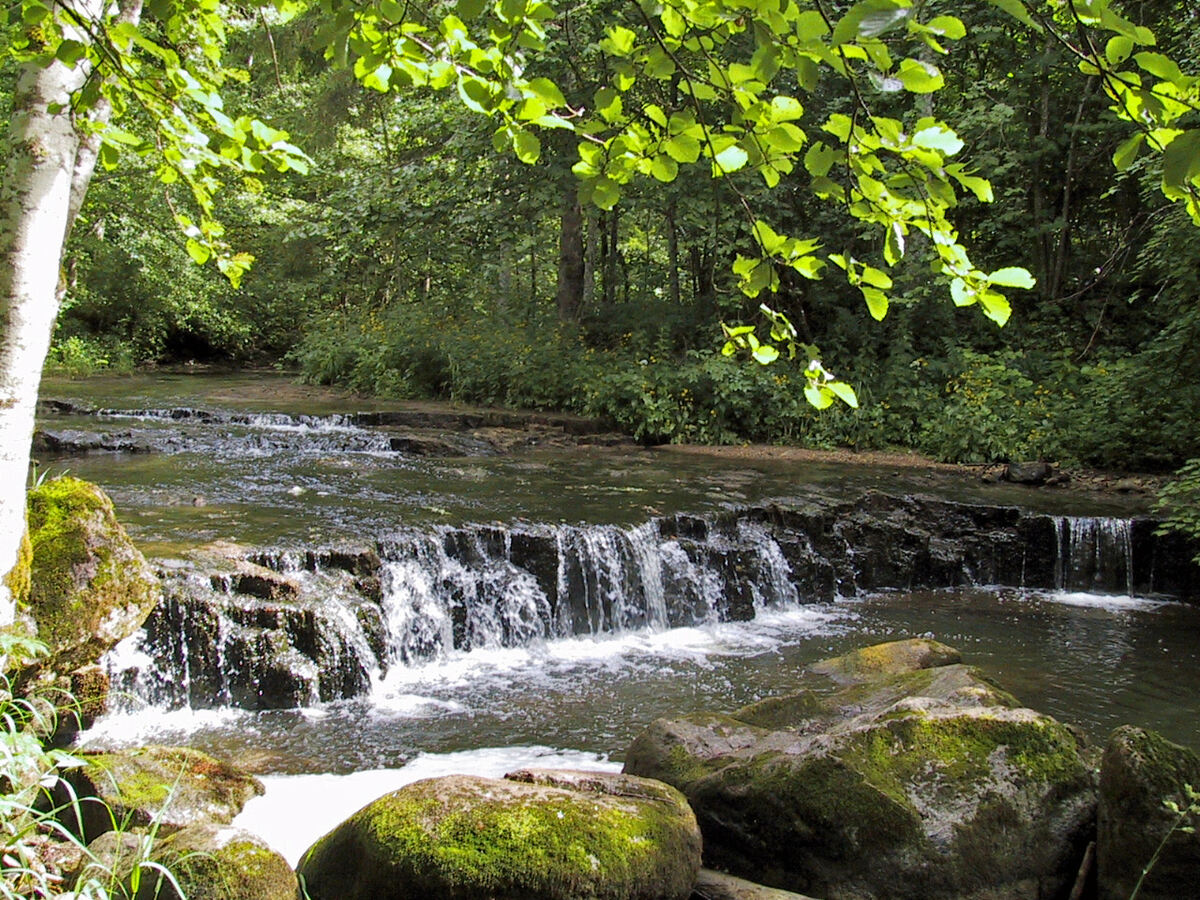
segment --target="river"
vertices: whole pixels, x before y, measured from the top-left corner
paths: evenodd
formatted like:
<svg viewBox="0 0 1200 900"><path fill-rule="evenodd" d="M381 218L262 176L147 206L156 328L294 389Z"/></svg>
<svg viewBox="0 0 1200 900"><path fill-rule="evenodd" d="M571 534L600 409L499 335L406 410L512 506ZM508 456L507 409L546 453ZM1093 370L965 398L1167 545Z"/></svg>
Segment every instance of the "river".
<svg viewBox="0 0 1200 900"><path fill-rule="evenodd" d="M1200 695L1193 683L1200 651L1200 608L1161 598L1073 589L975 588L879 592L816 602L799 595L760 605L750 622L700 620L686 627L622 628L464 650L449 648L376 674L362 696L290 710L167 709L130 703L85 736L93 746L142 742L185 743L232 759L267 777L269 802L256 800L246 815L294 858L313 836L312 826L284 836L270 830L291 819L288 803L319 788L351 805L419 775L445 771L498 772L533 760L599 767L616 767L629 740L656 717L728 709L789 689L806 663L868 643L926 634L956 647L1029 705L1077 725L1096 742L1124 721L1149 726L1180 742L1200 747ZM1112 516L1145 512L1127 501L1006 486L985 486L921 470L793 462L708 459L629 447L530 448L491 455L480 438L478 455L419 457L393 450L396 427L363 425L354 412L404 409L296 387L281 376L163 376L73 382L49 380L42 396L71 403L41 417L41 427L80 446L106 442L120 451L41 454L46 472L64 471L99 483L112 495L122 521L150 557L169 558L198 543L217 540L295 550L473 523L635 527L649 518L683 512L700 516L773 498L854 495L867 489L944 496L967 502L1023 506L1064 515Z"/></svg>

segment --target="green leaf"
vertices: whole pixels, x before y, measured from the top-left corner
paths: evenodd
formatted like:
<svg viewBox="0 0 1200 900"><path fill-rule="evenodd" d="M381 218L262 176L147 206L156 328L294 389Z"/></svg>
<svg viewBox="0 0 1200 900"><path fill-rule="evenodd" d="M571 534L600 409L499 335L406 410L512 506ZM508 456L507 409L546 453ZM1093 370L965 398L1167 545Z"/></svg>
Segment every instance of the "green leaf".
<svg viewBox="0 0 1200 900"><path fill-rule="evenodd" d="M856 394L852 387L847 383L839 381L830 381L825 386L850 407L857 409L859 405Z"/></svg>
<svg viewBox="0 0 1200 900"><path fill-rule="evenodd" d="M763 365L768 365L776 361L779 357L779 352L774 346L767 344L761 344L752 350L752 356L754 360Z"/></svg>
<svg viewBox="0 0 1200 900"><path fill-rule="evenodd" d="M1011 316L1011 306L1006 298L1001 294L991 291L984 291L978 298L985 316L1001 326L1005 325Z"/></svg>
<svg viewBox="0 0 1200 900"><path fill-rule="evenodd" d="M964 143L954 131L942 125L934 125L921 130L913 135L912 142L916 146L939 150L948 156L952 156L958 153L963 147Z"/></svg>
<svg viewBox="0 0 1200 900"><path fill-rule="evenodd" d="M786 153L795 152L803 148L806 138L804 132L798 127L789 123L785 123L775 126L762 136L762 140L772 147Z"/></svg>
<svg viewBox="0 0 1200 900"><path fill-rule="evenodd" d="M860 285L860 290L867 303L870 314L876 321L882 321L885 317L888 311L889 304L887 296L882 290L864 285Z"/></svg>
<svg viewBox="0 0 1200 900"><path fill-rule="evenodd" d="M592 188L592 202L601 209L607 211L612 209L620 199L620 191L618 185L606 176L595 182Z"/></svg>
<svg viewBox="0 0 1200 900"><path fill-rule="evenodd" d="M55 58L69 68L73 69L78 62L86 56L87 52L86 46L81 42L69 39L64 39L60 43L55 52Z"/></svg>
<svg viewBox="0 0 1200 900"><path fill-rule="evenodd" d="M1119 171L1124 171L1128 169L1136 158L1145 140L1145 134L1139 131L1135 133L1122 143L1114 153L1112 159L1114 167Z"/></svg>
<svg viewBox="0 0 1200 900"><path fill-rule="evenodd" d="M701 154L701 145L696 139L688 135L678 135L667 141L664 146L667 153L677 162L689 164L697 162Z"/></svg>
<svg viewBox="0 0 1200 900"><path fill-rule="evenodd" d="M540 156L541 150L541 145L537 136L528 131L522 130L516 132L513 136L513 147L518 159L525 163L530 164L536 163Z"/></svg>
<svg viewBox="0 0 1200 900"><path fill-rule="evenodd" d="M959 18L949 15L941 15L925 23L925 27L951 40L959 40L965 37L966 33L965 25Z"/></svg>
<svg viewBox="0 0 1200 900"><path fill-rule="evenodd" d="M1141 69L1154 76L1174 83L1182 87L1188 86L1193 80L1184 75L1175 62L1168 57L1160 53L1146 51L1138 53L1133 58Z"/></svg>
<svg viewBox="0 0 1200 900"><path fill-rule="evenodd" d="M992 272L988 277L989 284L1026 289L1032 289L1036 284L1036 280L1027 269L1019 267L1008 267Z"/></svg>
<svg viewBox="0 0 1200 900"><path fill-rule="evenodd" d="M797 99L784 95L779 95L772 98L771 105L772 116L775 121L782 122L795 120L803 117L803 106Z"/></svg>
<svg viewBox="0 0 1200 900"><path fill-rule="evenodd" d="M818 141L809 148L804 157L804 164L807 171L815 177L825 177L832 167L835 159L835 152L823 142Z"/></svg>
<svg viewBox="0 0 1200 900"><path fill-rule="evenodd" d="M527 88L535 97L542 100L551 110L568 106L566 99L557 85L548 78L535 78L528 83Z"/></svg>
<svg viewBox="0 0 1200 900"><path fill-rule="evenodd" d="M1194 178L1200 175L1200 130L1189 130L1176 137L1163 149L1163 185L1181 190Z"/></svg>
<svg viewBox="0 0 1200 900"><path fill-rule="evenodd" d="M990 4L1002 10L1012 17L1038 32L1042 32L1042 27L1033 19L1022 0L987 0Z"/></svg>
<svg viewBox="0 0 1200 900"><path fill-rule="evenodd" d="M635 45L636 37L634 32L622 26L614 26L609 29L607 37L601 41L601 48L609 55L620 57L626 57L630 55Z"/></svg>
<svg viewBox="0 0 1200 900"><path fill-rule="evenodd" d="M714 173L718 175L735 172L742 168L748 160L748 153L736 144L733 144L716 154L713 161Z"/></svg>
<svg viewBox="0 0 1200 900"><path fill-rule="evenodd" d="M669 183L674 181L678 174L679 165L674 159L667 155L660 155L655 157L651 165L651 175L660 182Z"/></svg>
<svg viewBox="0 0 1200 900"><path fill-rule="evenodd" d="M944 79L940 71L933 64L910 58L902 61L896 73L898 79L909 92L922 94L935 92L944 86Z"/></svg>
<svg viewBox="0 0 1200 900"><path fill-rule="evenodd" d="M1132 39L1123 35L1118 35L1109 39L1105 48L1105 56L1110 65L1119 66L1131 55L1134 45Z"/></svg>
<svg viewBox="0 0 1200 900"><path fill-rule="evenodd" d="M188 254L195 263L199 265L204 265L211 257L211 250L206 246L193 239L188 239L186 243L186 250Z"/></svg>
<svg viewBox="0 0 1200 900"><path fill-rule="evenodd" d="M805 387L804 393L806 400L814 407L819 410L827 409L834 401L834 396L831 390L823 390L811 384Z"/></svg>

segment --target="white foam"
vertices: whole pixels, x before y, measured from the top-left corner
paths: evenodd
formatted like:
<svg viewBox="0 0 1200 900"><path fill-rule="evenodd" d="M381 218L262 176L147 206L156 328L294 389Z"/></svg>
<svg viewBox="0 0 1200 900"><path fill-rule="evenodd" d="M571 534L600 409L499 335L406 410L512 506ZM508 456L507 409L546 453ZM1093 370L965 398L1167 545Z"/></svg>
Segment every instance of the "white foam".
<svg viewBox="0 0 1200 900"><path fill-rule="evenodd" d="M76 744L83 746L95 741L110 745L130 745L142 743L169 743L173 740L185 741L187 736L199 730L218 727L243 719L253 718L255 714L251 711L229 708L195 710L186 708L167 711L156 707L147 707L137 712L122 711L102 717L90 728L80 734Z"/></svg>
<svg viewBox="0 0 1200 900"><path fill-rule="evenodd" d="M518 768L531 766L617 772L622 767L599 754L537 746L490 748L441 754L421 754L402 768L362 771L347 775L318 774L266 776L262 778L267 792L248 803L232 824L260 836L294 866L314 842L352 814L380 796L422 779L454 774L469 774L487 777L499 777Z"/></svg>
<svg viewBox="0 0 1200 900"><path fill-rule="evenodd" d="M574 668L590 666L617 672L648 664L658 667L673 662L687 662L705 667L712 656L741 657L772 652L788 644L819 634L848 619L846 608L823 604L782 607L758 611L754 620L656 630L647 629L556 639L513 648L482 648L468 652L454 651L418 666L393 666L385 678L375 684L372 701L382 709L404 703L421 689L464 688L493 679L516 676L525 684ZM440 714L447 710L426 706L427 711Z"/></svg>
<svg viewBox="0 0 1200 900"><path fill-rule="evenodd" d="M1070 606L1101 609L1117 611L1151 610L1165 605L1167 601L1132 596L1072 591L1057 591L1037 595L1052 602Z"/></svg>

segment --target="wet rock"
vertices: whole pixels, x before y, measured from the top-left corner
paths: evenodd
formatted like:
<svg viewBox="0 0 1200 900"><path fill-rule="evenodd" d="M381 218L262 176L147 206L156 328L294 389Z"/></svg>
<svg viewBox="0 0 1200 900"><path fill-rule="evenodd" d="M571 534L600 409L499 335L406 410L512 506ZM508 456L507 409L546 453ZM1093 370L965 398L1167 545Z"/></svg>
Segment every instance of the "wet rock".
<svg viewBox="0 0 1200 900"><path fill-rule="evenodd" d="M56 796L65 827L87 843L122 824L125 828L155 826L160 834L169 834L187 826L202 823L229 824L249 799L265 791L259 780L200 751L188 748L151 746L129 750L78 753L85 765L64 771L63 780L70 786L77 803L68 795Z"/></svg>
<svg viewBox="0 0 1200 900"><path fill-rule="evenodd" d="M164 575L165 600L146 622L147 643L153 650L156 666L153 670L128 673L142 685L141 691L165 702L185 702L197 709L229 705L250 709L294 708L359 695L368 689L372 672L382 667L377 653L384 649L381 610L355 590L353 576L343 571L332 575L300 573L257 578L269 600L234 589L248 585L238 574L205 572L204 566L188 566ZM273 588L287 584L288 598Z"/></svg>
<svg viewBox="0 0 1200 900"><path fill-rule="evenodd" d="M929 900L981 896L1002 900L1052 895L1069 884L1088 837L1095 806L1094 782L1073 734L1060 723L1025 708L970 667L949 662L957 657L948 647L912 645L855 653L817 668L854 677L835 690L814 688L754 704L731 715L707 714L654 723L628 748L625 771L674 784L689 798L704 835L706 863L773 886L836 900ZM870 674L875 658L888 661Z"/></svg>
<svg viewBox="0 0 1200 900"><path fill-rule="evenodd" d="M1113 484L1112 488L1115 492L1122 493L1144 493L1145 487L1139 480L1132 478L1123 478L1118 480Z"/></svg>
<svg viewBox="0 0 1200 900"><path fill-rule="evenodd" d="M678 792L655 781L603 773L524 770L498 780L459 775L421 781L379 798L333 830L307 851L298 869L313 900L388 900L413 897L446 897L461 900L606 900L686 900L700 868L700 840L693 815Z"/></svg>
<svg viewBox="0 0 1200 900"><path fill-rule="evenodd" d="M1009 463L1005 470L1004 477L1009 482L1034 486L1044 485L1051 476L1053 469L1047 462L1037 461L1035 462L1025 462Z"/></svg>
<svg viewBox="0 0 1200 900"><path fill-rule="evenodd" d="M149 870L143 876L135 900L232 900L297 900L301 895L297 877L285 859L255 835L237 828L209 824L189 826L168 837L154 848L152 859L170 871L182 890L182 895L165 876Z"/></svg>
<svg viewBox="0 0 1200 900"><path fill-rule="evenodd" d="M1190 749L1170 742L1155 732L1124 725L1113 732L1105 748L1101 769L1098 817L1097 865L1100 900L1124 900L1131 896L1144 868L1158 851L1159 856L1141 886L1138 900L1168 900L1195 895L1200 878L1200 835L1180 829L1200 825L1200 815L1185 812L1196 803L1188 789L1200 790L1200 757ZM1179 812L1166 806L1168 802L1175 804Z"/></svg>
<svg viewBox="0 0 1200 900"><path fill-rule="evenodd" d="M709 869L701 869L695 885L692 900L813 900L803 895L769 887Z"/></svg>
<svg viewBox="0 0 1200 900"><path fill-rule="evenodd" d="M39 667L59 674L96 663L102 654L139 629L163 596L156 576L116 519L111 500L100 488L75 478L65 477L44 482L29 493L29 530L31 558L28 610L35 622L39 639L46 643L51 654Z"/></svg>
<svg viewBox="0 0 1200 900"><path fill-rule="evenodd" d="M866 681L886 675L897 675L961 662L961 653L955 649L932 639L919 638L884 643L858 649L838 657L818 662L809 668L816 673L830 676L840 681Z"/></svg>
<svg viewBox="0 0 1200 900"><path fill-rule="evenodd" d="M39 429L34 434L30 451L36 454L44 453L76 455L101 452L122 453L145 453L152 452L154 448L144 441L136 439L130 431L98 434L86 432L62 431L58 432Z"/></svg>

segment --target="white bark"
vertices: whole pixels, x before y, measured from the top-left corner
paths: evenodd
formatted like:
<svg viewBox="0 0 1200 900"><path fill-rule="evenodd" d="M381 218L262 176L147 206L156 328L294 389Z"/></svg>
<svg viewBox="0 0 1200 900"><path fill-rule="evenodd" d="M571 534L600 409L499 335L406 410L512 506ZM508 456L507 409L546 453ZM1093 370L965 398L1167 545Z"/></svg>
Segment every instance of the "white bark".
<svg viewBox="0 0 1200 900"><path fill-rule="evenodd" d="M5 581L15 566L25 528L26 489L38 388L59 307L57 288L65 236L69 221L72 183L80 137L71 120L69 104L72 93L80 87L87 74L82 64L73 70L57 62L43 68L28 64L20 68L14 92L9 155L5 180L0 193L0 319L4 324L0 342L0 626L13 622L16 604Z"/></svg>

